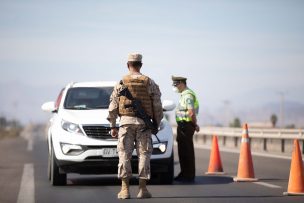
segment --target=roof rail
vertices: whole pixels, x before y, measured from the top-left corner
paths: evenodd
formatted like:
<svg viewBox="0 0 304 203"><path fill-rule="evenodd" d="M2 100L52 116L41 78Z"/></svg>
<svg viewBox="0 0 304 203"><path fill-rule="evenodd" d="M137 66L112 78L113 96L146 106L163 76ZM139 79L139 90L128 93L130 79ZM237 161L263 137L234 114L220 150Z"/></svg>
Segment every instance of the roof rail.
<svg viewBox="0 0 304 203"><path fill-rule="evenodd" d="M72 86L77 82L71 82L67 85L67 89L68 88L74 87Z"/></svg>

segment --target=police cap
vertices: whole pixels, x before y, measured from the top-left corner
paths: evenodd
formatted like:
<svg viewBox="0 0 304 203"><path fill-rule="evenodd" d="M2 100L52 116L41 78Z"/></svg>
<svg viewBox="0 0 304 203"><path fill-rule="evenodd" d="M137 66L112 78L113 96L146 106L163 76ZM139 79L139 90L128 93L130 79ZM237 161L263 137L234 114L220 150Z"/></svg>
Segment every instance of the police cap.
<svg viewBox="0 0 304 203"><path fill-rule="evenodd" d="M188 78L177 76L172 76L173 85L176 85L180 83L181 82L185 83L187 79Z"/></svg>

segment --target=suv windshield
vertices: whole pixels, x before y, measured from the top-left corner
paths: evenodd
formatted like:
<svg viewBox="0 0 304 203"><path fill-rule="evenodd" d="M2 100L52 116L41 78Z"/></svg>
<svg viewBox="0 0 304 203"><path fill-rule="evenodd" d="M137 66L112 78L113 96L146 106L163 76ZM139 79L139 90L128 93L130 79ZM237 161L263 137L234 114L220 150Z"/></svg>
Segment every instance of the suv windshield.
<svg viewBox="0 0 304 203"><path fill-rule="evenodd" d="M79 87L75 88L71 88L68 90L66 98L64 104L64 108L67 109L85 109L83 110L90 109L104 109L108 108L110 100L110 96L113 90L113 87Z"/></svg>

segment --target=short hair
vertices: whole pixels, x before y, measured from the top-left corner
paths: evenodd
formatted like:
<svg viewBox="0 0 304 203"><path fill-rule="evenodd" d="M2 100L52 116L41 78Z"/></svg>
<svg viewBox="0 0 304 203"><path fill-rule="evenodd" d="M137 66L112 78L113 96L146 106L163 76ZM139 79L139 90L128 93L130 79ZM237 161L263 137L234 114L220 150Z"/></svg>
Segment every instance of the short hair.
<svg viewBox="0 0 304 203"><path fill-rule="evenodd" d="M128 61L128 65L135 68L141 68L142 66L142 62L138 61Z"/></svg>

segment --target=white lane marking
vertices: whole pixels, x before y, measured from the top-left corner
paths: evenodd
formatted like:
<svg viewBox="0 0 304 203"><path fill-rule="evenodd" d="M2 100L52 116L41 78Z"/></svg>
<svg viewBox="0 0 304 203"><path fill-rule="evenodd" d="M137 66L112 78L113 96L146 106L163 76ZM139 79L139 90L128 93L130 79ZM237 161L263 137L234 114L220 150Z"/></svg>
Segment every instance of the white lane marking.
<svg viewBox="0 0 304 203"><path fill-rule="evenodd" d="M29 125L27 126L26 126L24 130L21 133L21 137L23 137L27 142L27 151L32 151L33 149L33 138L34 140L33 135L35 134L33 134L34 132L32 131L32 127L33 126Z"/></svg>
<svg viewBox="0 0 304 203"><path fill-rule="evenodd" d="M266 187L275 188L283 188L280 186L276 185L263 182L252 182L255 184L261 185Z"/></svg>
<svg viewBox="0 0 304 203"><path fill-rule="evenodd" d="M251 152L252 155L264 157L277 158L291 160L291 157L279 155L271 154L266 153L268 152ZM240 153L240 150L238 149L234 149L226 148L222 147L220 150L220 151L234 153ZM198 144L194 144L195 148L204 149L211 149L211 146L202 145Z"/></svg>
<svg viewBox="0 0 304 203"><path fill-rule="evenodd" d="M32 151L33 149L33 139L29 139L28 142L27 149L28 151Z"/></svg>
<svg viewBox="0 0 304 203"><path fill-rule="evenodd" d="M34 169L33 164L25 164L24 166L23 173L18 196L17 203L34 203L35 201L35 195L34 176Z"/></svg>
<svg viewBox="0 0 304 203"><path fill-rule="evenodd" d="M252 152L253 155L257 156L268 157L273 158L277 158L291 160L291 155L290 157L279 155L272 154L268 154L257 152Z"/></svg>

